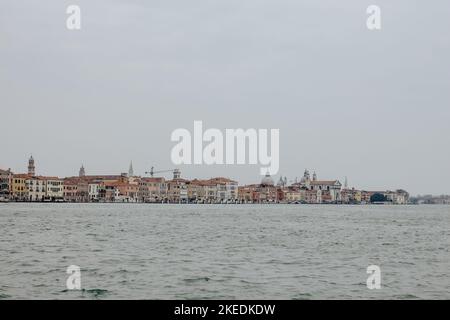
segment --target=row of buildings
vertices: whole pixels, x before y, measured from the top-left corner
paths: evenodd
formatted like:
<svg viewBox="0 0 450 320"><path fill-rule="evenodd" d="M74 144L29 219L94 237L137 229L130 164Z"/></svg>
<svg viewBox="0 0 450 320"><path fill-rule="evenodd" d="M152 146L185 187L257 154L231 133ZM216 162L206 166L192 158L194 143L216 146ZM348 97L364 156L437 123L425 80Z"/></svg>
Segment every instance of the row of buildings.
<svg viewBox="0 0 450 320"><path fill-rule="evenodd" d="M413 197L410 199L411 203L416 204L427 204L446 205L450 205L450 195L441 195L437 196L431 195L420 195Z"/></svg>
<svg viewBox="0 0 450 320"><path fill-rule="evenodd" d="M313 204L330 203L361 204L373 202L373 195L378 194L383 195L385 202L396 204L408 204L409 196L405 190L387 191L364 191L347 188L347 182L343 187L338 180L319 180L315 172L312 177L306 169L301 180L288 185L286 178L282 178L275 184L269 173L257 184L239 186L237 181L222 177L201 180L197 179L191 180L183 179L179 170L173 170L173 179L167 180L163 177L143 177L135 176L131 165L128 173L123 173L119 175L86 175L84 167L80 168L78 176L62 178L36 175L34 159L30 157L28 167L28 174L15 174L8 170L0 170L0 200L15 201L50 202L131 202L154 203L309 203Z"/></svg>

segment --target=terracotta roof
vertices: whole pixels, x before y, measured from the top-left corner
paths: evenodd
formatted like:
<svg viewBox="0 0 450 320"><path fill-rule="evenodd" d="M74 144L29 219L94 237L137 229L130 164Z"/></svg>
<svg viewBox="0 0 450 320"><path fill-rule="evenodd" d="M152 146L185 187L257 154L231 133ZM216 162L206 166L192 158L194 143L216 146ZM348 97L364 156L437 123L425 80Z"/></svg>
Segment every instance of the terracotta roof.
<svg viewBox="0 0 450 320"><path fill-rule="evenodd" d="M311 181L311 185L334 185L339 181L337 180L321 180L323 181L317 180L319 181Z"/></svg>
<svg viewBox="0 0 450 320"><path fill-rule="evenodd" d="M31 176L27 174L15 174L14 173L13 178L30 178Z"/></svg>
<svg viewBox="0 0 450 320"><path fill-rule="evenodd" d="M187 183L190 181L185 179L179 178L176 179L169 180L166 182L171 183L175 183L182 182Z"/></svg>
<svg viewBox="0 0 450 320"><path fill-rule="evenodd" d="M105 180L117 180L124 179L124 176L118 175L87 175L82 177L76 176L68 177L65 179L77 179L87 181L91 181L96 180L100 181Z"/></svg>
<svg viewBox="0 0 450 320"><path fill-rule="evenodd" d="M40 176L30 176L29 179L34 180L40 180L45 181L46 179L46 177Z"/></svg>
<svg viewBox="0 0 450 320"><path fill-rule="evenodd" d="M203 180L195 179L191 181L190 182L191 185L206 186L216 186L217 183L214 182L210 180Z"/></svg>
<svg viewBox="0 0 450 320"><path fill-rule="evenodd" d="M145 177L141 179L142 181L146 182L157 183L161 183L165 181L165 178L161 177Z"/></svg>
<svg viewBox="0 0 450 320"><path fill-rule="evenodd" d="M126 183L125 183L117 181L110 181L102 183L106 186L115 186L113 187L123 186L124 184L128 184Z"/></svg>
<svg viewBox="0 0 450 320"><path fill-rule="evenodd" d="M58 177L52 177L42 176L40 177L46 180L58 180L56 181L64 180Z"/></svg>
<svg viewBox="0 0 450 320"><path fill-rule="evenodd" d="M237 182L228 178L222 177L215 177L217 178L212 178L208 180L212 182L223 183L237 183Z"/></svg>
<svg viewBox="0 0 450 320"><path fill-rule="evenodd" d="M78 185L78 181L72 180L64 180L64 185Z"/></svg>

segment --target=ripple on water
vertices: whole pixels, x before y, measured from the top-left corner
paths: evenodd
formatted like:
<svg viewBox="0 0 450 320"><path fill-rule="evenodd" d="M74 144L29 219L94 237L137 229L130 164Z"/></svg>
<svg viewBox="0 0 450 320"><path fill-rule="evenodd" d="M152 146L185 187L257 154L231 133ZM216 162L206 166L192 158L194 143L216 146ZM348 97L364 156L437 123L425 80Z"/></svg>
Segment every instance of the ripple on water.
<svg viewBox="0 0 450 320"><path fill-rule="evenodd" d="M95 298L100 297L102 297L108 294L111 291L104 289L96 288L94 289L82 289L82 293L86 293L86 294Z"/></svg>
<svg viewBox="0 0 450 320"><path fill-rule="evenodd" d="M202 282L206 282L210 281L210 278L208 277L200 277L196 278L187 278L183 279L183 281L189 283Z"/></svg>
<svg viewBox="0 0 450 320"><path fill-rule="evenodd" d="M417 296L412 294L400 294L402 295L398 295L394 296L395 299L404 300L420 299L421 298Z"/></svg>
<svg viewBox="0 0 450 320"><path fill-rule="evenodd" d="M73 290L65 289L60 292L65 293L81 293L82 296L86 295L90 298L100 298L105 296L110 293L110 291L105 289L95 288L93 289L89 289Z"/></svg>
<svg viewBox="0 0 450 320"><path fill-rule="evenodd" d="M291 299L296 300L309 300L313 298L312 294L308 293L299 293L297 294Z"/></svg>
<svg viewBox="0 0 450 320"><path fill-rule="evenodd" d="M360 299L385 298L400 299L449 298L448 255L450 249L447 245L450 230L449 207L431 206L408 206L395 208L388 206L269 206L257 205L220 207L216 206L126 206L82 204L76 207L68 204L55 205L17 204L1 208L0 239L0 284L0 299L25 298L45 299L174 298L245 298L274 299L288 297L294 299ZM92 289L61 292L67 279L66 267L74 263L81 267L83 285L89 285ZM382 267L382 290L377 295L366 289L366 267L374 262ZM5 282L16 286L7 288Z"/></svg>

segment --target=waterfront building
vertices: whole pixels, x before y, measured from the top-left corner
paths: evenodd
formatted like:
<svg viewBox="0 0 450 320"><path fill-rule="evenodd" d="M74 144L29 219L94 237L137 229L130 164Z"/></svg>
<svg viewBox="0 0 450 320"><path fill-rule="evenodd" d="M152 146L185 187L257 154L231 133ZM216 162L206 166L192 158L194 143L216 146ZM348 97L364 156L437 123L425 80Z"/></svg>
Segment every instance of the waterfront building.
<svg viewBox="0 0 450 320"><path fill-rule="evenodd" d="M309 204L319 204L323 203L322 198L322 190L318 189L317 190L311 189L301 189L302 197L301 197L303 201Z"/></svg>
<svg viewBox="0 0 450 320"><path fill-rule="evenodd" d="M408 204L411 200L411 203L418 204L430 204L449 205L450 203L450 195L441 195L437 196L427 195L417 195L419 196L409 199L408 200Z"/></svg>
<svg viewBox="0 0 450 320"><path fill-rule="evenodd" d="M138 198L140 202L153 202L151 201L150 200L150 183L145 180L145 178L141 178L139 182L138 194Z"/></svg>
<svg viewBox="0 0 450 320"><path fill-rule="evenodd" d="M303 176L299 182L293 185L303 189L320 191L321 203L336 203L341 201L341 192L342 184L337 180L317 180L317 174L314 172L312 179L311 179L309 171L306 169ZM319 195L316 196L319 198Z"/></svg>
<svg viewBox="0 0 450 320"><path fill-rule="evenodd" d="M188 190L188 196L189 202L204 203L233 203L237 202L238 198L238 184L236 181L226 178L222 177L219 177L206 180L200 180L196 179L191 181L187 184Z"/></svg>
<svg viewBox="0 0 450 320"><path fill-rule="evenodd" d="M12 176L11 185L11 194L12 200L17 201L27 201L28 199L28 192L26 180L30 177L28 174L15 174Z"/></svg>
<svg viewBox="0 0 450 320"><path fill-rule="evenodd" d="M297 203L302 201L302 196L301 192L298 188L290 186L291 187L286 187L280 190L282 191L279 196L279 200L280 202L293 203Z"/></svg>
<svg viewBox="0 0 450 320"><path fill-rule="evenodd" d="M89 182L81 178L67 178L63 180L63 193L64 201L73 202L86 202L90 201L89 192Z"/></svg>
<svg viewBox="0 0 450 320"><path fill-rule="evenodd" d="M387 198L385 199L393 204L400 205L404 205L409 203L409 194L405 190L399 189L400 190L392 191L387 191L382 194Z"/></svg>
<svg viewBox="0 0 450 320"><path fill-rule="evenodd" d="M341 190L341 195L342 203L349 204L360 204L362 200L362 192L359 190L353 189L355 188L350 189L344 188L346 189Z"/></svg>
<svg viewBox="0 0 450 320"><path fill-rule="evenodd" d="M97 202L99 199L99 188L100 184L95 182L92 182L88 183L88 191L89 201L93 202Z"/></svg>
<svg viewBox="0 0 450 320"><path fill-rule="evenodd" d="M201 193L202 203L217 203L218 201L217 194L218 196L218 189L217 184L209 180L204 180L201 186Z"/></svg>
<svg viewBox="0 0 450 320"><path fill-rule="evenodd" d="M216 191L214 202L225 203L232 203L237 201L238 197L238 185L237 181L222 177L218 177L216 178L212 178L207 181L208 183L207 187L215 187Z"/></svg>
<svg viewBox="0 0 450 320"><path fill-rule="evenodd" d="M238 201L242 203L250 203L248 202L257 203L274 203L279 202L279 195L278 188L274 184L273 180L269 173L266 173L262 180L260 184L249 185L243 186L238 188Z"/></svg>
<svg viewBox="0 0 450 320"><path fill-rule="evenodd" d="M377 192L369 191L362 190L361 193L361 204L369 204L370 202L371 196Z"/></svg>
<svg viewBox="0 0 450 320"><path fill-rule="evenodd" d="M401 190L391 191L387 190L389 191L361 191L361 202L362 204L366 204L371 203L371 199L373 195L378 194L383 196L384 197L384 201L378 201L380 202L394 204L408 204L409 202L409 195L405 190Z"/></svg>
<svg viewBox="0 0 450 320"><path fill-rule="evenodd" d="M203 181L196 179L195 179L191 181L190 180L187 186L188 198L188 202L193 203L200 203L202 202L202 198L201 191L203 189L202 186Z"/></svg>
<svg viewBox="0 0 450 320"><path fill-rule="evenodd" d="M206 180L201 180L195 179L191 181L190 181L187 186L188 190L188 201L192 203L207 203L207 199L206 186L207 183ZM214 193L215 195L215 190Z"/></svg>
<svg viewBox="0 0 450 320"><path fill-rule="evenodd" d="M115 197L115 202L138 202L138 196L139 186L138 184L134 184L122 182L117 182L116 184L115 182L115 187L118 192L116 196Z"/></svg>
<svg viewBox="0 0 450 320"><path fill-rule="evenodd" d="M117 187L116 186L117 182L104 181L99 185L98 190L98 196L99 202L115 202L116 198L117 200L119 196L119 191Z"/></svg>
<svg viewBox="0 0 450 320"><path fill-rule="evenodd" d="M259 186L255 192L255 194L254 198L257 203L274 203L278 202L278 195L277 188L273 186Z"/></svg>
<svg viewBox="0 0 450 320"><path fill-rule="evenodd" d="M89 182L83 179L79 179L81 180L78 180L77 190L77 194L78 202L88 202L90 198L89 195Z"/></svg>
<svg viewBox="0 0 450 320"><path fill-rule="evenodd" d="M177 178L170 180L167 182L168 186L167 195L168 201L172 203L187 203L188 201L188 185L189 181L181 178Z"/></svg>
<svg viewBox="0 0 450 320"><path fill-rule="evenodd" d="M319 189L321 192L321 203L331 203L335 202L332 197L332 195L330 191L328 190L323 190Z"/></svg>
<svg viewBox="0 0 450 320"><path fill-rule="evenodd" d="M162 202L167 201L167 184L164 177L144 177L140 179L139 186L139 191L138 197L140 201L145 202Z"/></svg>
<svg viewBox="0 0 450 320"><path fill-rule="evenodd" d="M73 179L65 179L63 185L63 195L64 201L69 202L78 202L78 198L77 194L78 190L78 181L77 181Z"/></svg>
<svg viewBox="0 0 450 320"><path fill-rule="evenodd" d="M327 203L336 202L340 202L341 200L341 183L337 180L323 181L325 180L319 181L312 181L311 184L311 190L318 190L322 191L322 201Z"/></svg>
<svg viewBox="0 0 450 320"><path fill-rule="evenodd" d="M64 198L64 184L63 180L57 177L45 177L46 181L46 195L45 199L48 201L62 201Z"/></svg>
<svg viewBox="0 0 450 320"><path fill-rule="evenodd" d="M12 179L13 174L12 173L10 169L6 170L4 170L0 169L0 200L5 200L10 198Z"/></svg>
<svg viewBox="0 0 450 320"><path fill-rule="evenodd" d="M44 201L46 194L47 185L46 187L46 181L44 177L36 176L32 176L26 179L26 183L28 194L28 201Z"/></svg>
<svg viewBox="0 0 450 320"><path fill-rule="evenodd" d="M256 198L257 202L262 203L271 203L278 202L278 195L277 188L274 184L274 182L272 178L269 173L268 171L265 176L256 190Z"/></svg>
<svg viewBox="0 0 450 320"><path fill-rule="evenodd" d="M256 187L256 185L248 185L244 186L239 186L238 189L238 199L239 203L253 203L254 201L254 194Z"/></svg>

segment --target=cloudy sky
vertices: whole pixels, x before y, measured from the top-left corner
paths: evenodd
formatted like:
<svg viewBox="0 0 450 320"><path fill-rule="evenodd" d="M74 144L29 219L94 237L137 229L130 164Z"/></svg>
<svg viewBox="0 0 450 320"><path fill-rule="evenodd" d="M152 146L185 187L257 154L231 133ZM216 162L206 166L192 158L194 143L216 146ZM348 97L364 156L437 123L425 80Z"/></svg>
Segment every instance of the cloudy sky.
<svg viewBox="0 0 450 320"><path fill-rule="evenodd" d="M169 140L175 128L193 129L193 120L202 120L206 128L280 128L280 173L291 180L302 175L305 168L317 171L319 178L344 180L346 175L351 186L366 189L387 189L404 188L413 193L450 193L450 37L450 3L446 0L425 1L413 0L320 0L192 0L97 0L45 1L1 0L0 5L0 167L25 172L29 154L34 154L38 174L63 176L76 175L82 162L88 174L117 173L127 171L131 159L137 174L142 174L152 166L156 169L172 169L170 151L175 144ZM260 180L259 166L183 166L184 177L230 176L244 184ZM373 3L381 7L382 30L370 32L366 26L366 8ZM81 7L81 31L69 31L66 27L66 7L72 3Z"/></svg>

